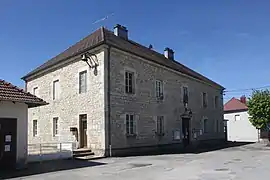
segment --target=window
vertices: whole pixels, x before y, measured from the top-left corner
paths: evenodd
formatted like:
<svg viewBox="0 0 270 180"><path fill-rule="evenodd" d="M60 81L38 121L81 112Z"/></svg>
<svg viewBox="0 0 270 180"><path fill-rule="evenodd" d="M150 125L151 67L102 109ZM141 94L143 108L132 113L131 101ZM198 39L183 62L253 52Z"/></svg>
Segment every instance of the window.
<svg viewBox="0 0 270 180"><path fill-rule="evenodd" d="M216 132L219 132L219 122L220 121L216 120Z"/></svg>
<svg viewBox="0 0 270 180"><path fill-rule="evenodd" d="M34 87L36 88L33 88L33 95L38 96L38 87Z"/></svg>
<svg viewBox="0 0 270 180"><path fill-rule="evenodd" d="M87 71L82 71L84 72L80 72L79 75L79 93L81 94L82 93L86 93L87 89Z"/></svg>
<svg viewBox="0 0 270 180"><path fill-rule="evenodd" d="M53 118L53 136L59 135L58 134L58 117L54 117L56 118Z"/></svg>
<svg viewBox="0 0 270 180"><path fill-rule="evenodd" d="M126 70L125 75L125 92L128 93L134 93L134 73L130 72L127 72Z"/></svg>
<svg viewBox="0 0 270 180"><path fill-rule="evenodd" d="M158 135L164 135L164 116L157 116L157 123L156 121L157 125L156 129L157 127L157 131L156 131Z"/></svg>
<svg viewBox="0 0 270 180"><path fill-rule="evenodd" d="M134 115L128 114L126 114L126 134L129 135L134 135L135 133L135 124Z"/></svg>
<svg viewBox="0 0 270 180"><path fill-rule="evenodd" d="M214 107L217 108L218 108L218 102L219 104L218 100L218 96L215 96L214 99Z"/></svg>
<svg viewBox="0 0 270 180"><path fill-rule="evenodd" d="M237 115L235 115L235 121L239 121L241 119L239 114Z"/></svg>
<svg viewBox="0 0 270 180"><path fill-rule="evenodd" d="M37 127L38 129L37 124L37 120L33 120L33 137L36 137L38 133L38 130Z"/></svg>
<svg viewBox="0 0 270 180"><path fill-rule="evenodd" d="M204 119L203 122L203 132L206 133L208 132L208 119Z"/></svg>
<svg viewBox="0 0 270 180"><path fill-rule="evenodd" d="M188 87L183 87L183 101L184 103L188 103Z"/></svg>
<svg viewBox="0 0 270 180"><path fill-rule="evenodd" d="M53 100L60 98L59 97L60 91L59 93L60 88L59 85L59 80L55 80L54 82L53 80Z"/></svg>
<svg viewBox="0 0 270 180"><path fill-rule="evenodd" d="M207 95L204 91L202 95L203 107L206 108L207 106Z"/></svg>
<svg viewBox="0 0 270 180"><path fill-rule="evenodd" d="M159 80L156 80L156 85L155 83L156 89L156 97L160 99L163 99L163 82Z"/></svg>

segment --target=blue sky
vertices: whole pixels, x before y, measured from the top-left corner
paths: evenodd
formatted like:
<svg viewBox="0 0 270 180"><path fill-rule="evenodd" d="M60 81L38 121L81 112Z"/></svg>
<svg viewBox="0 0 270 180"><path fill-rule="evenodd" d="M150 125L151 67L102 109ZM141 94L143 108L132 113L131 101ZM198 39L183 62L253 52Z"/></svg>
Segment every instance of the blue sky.
<svg viewBox="0 0 270 180"><path fill-rule="evenodd" d="M112 29L114 25L118 23L124 25L129 29L129 38L147 46L151 43L156 51L162 52L166 46L174 49L176 59L180 62L221 84L228 89L242 89L270 85L270 50L270 1L238 0L191 0L187 1L181 0L169 1L153 0L145 1L139 0L133 1L115 0L111 1L99 0L84 1L66 0L45 0L41 1L31 0L10 0L8 1L0 1L0 59L1 65L0 77L17 85L23 87L24 83L20 78L25 74L67 48L101 26ZM237 92L226 95L225 100L232 96L240 96L243 92ZM113 13L107 20L93 24L92 23Z"/></svg>

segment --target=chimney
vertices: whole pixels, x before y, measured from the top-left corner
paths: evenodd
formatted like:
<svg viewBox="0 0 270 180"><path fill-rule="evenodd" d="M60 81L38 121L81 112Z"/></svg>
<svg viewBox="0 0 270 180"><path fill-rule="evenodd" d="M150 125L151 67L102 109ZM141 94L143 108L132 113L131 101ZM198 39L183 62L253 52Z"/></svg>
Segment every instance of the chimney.
<svg viewBox="0 0 270 180"><path fill-rule="evenodd" d="M114 28L114 35L115 35L127 40L128 38L128 31L126 27L119 24L116 24Z"/></svg>
<svg viewBox="0 0 270 180"><path fill-rule="evenodd" d="M245 95L244 95L240 97L240 101L245 104L246 104L246 99Z"/></svg>
<svg viewBox="0 0 270 180"><path fill-rule="evenodd" d="M164 55L167 59L174 60L174 51L171 49L167 47L166 47L164 51Z"/></svg>

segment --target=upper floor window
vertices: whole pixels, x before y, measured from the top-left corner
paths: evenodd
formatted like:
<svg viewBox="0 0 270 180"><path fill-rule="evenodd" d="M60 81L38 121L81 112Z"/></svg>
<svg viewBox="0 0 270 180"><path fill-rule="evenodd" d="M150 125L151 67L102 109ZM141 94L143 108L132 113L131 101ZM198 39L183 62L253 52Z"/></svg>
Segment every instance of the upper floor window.
<svg viewBox="0 0 270 180"><path fill-rule="evenodd" d="M241 118L239 114L238 114L236 115L235 116L235 121L237 121L241 120Z"/></svg>
<svg viewBox="0 0 270 180"><path fill-rule="evenodd" d="M80 72L79 75L79 93L81 94L82 93L86 93L87 89L87 71L82 71L84 72Z"/></svg>
<svg viewBox="0 0 270 180"><path fill-rule="evenodd" d="M208 119L206 118L204 119L203 120L203 132L206 133L208 132Z"/></svg>
<svg viewBox="0 0 270 180"><path fill-rule="evenodd" d="M165 130L164 121L164 116L157 116L156 127L157 128L156 133L159 135L164 135Z"/></svg>
<svg viewBox="0 0 270 180"><path fill-rule="evenodd" d="M204 92L203 91L202 98L202 104L205 109L207 106L207 94Z"/></svg>
<svg viewBox="0 0 270 180"><path fill-rule="evenodd" d="M132 114L126 114L126 134L128 135L132 135L136 134L135 131L135 122L134 115Z"/></svg>
<svg viewBox="0 0 270 180"><path fill-rule="evenodd" d="M135 93L134 87L135 83L134 74L133 72L126 71L125 74L125 92L127 93L131 93L129 94Z"/></svg>
<svg viewBox="0 0 270 180"><path fill-rule="evenodd" d="M36 88L33 88L33 95L38 96L38 87L34 87Z"/></svg>
<svg viewBox="0 0 270 180"><path fill-rule="evenodd" d="M188 94L188 87L184 86L183 89L183 101L184 103L188 103L188 97L189 99Z"/></svg>
<svg viewBox="0 0 270 180"><path fill-rule="evenodd" d="M37 120L33 120L33 137L36 137L38 133L38 127Z"/></svg>
<svg viewBox="0 0 270 180"><path fill-rule="evenodd" d="M58 99L60 95L60 87L59 80L55 80L54 82L53 80L53 100Z"/></svg>
<svg viewBox="0 0 270 180"><path fill-rule="evenodd" d="M159 80L156 80L155 87L156 85L156 97L160 99L163 99L163 82Z"/></svg>
<svg viewBox="0 0 270 180"><path fill-rule="evenodd" d="M59 135L58 134L58 117L54 117L53 120L53 136Z"/></svg>
<svg viewBox="0 0 270 180"><path fill-rule="evenodd" d="M217 108L218 108L218 102L219 104L218 97L219 96L214 96L214 107Z"/></svg>

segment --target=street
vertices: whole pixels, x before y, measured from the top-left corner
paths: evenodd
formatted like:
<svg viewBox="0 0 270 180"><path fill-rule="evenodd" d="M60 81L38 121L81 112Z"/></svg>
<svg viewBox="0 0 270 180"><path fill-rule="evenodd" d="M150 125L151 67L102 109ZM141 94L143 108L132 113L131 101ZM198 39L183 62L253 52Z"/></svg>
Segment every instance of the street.
<svg viewBox="0 0 270 180"><path fill-rule="evenodd" d="M221 179L253 180L257 179L264 180L268 180L270 173L270 149L261 144L247 144L249 145L235 147L214 151L197 154L176 154L166 155L146 156L118 158L108 158L97 160L93 160L95 163L87 167L75 168L67 170L58 171L14 178L15 179L21 179L38 180L42 179L55 180L63 179L67 180L72 179L79 179L116 180L128 180L126 179L135 180L145 179L166 180L178 179L185 180L223 180Z"/></svg>

